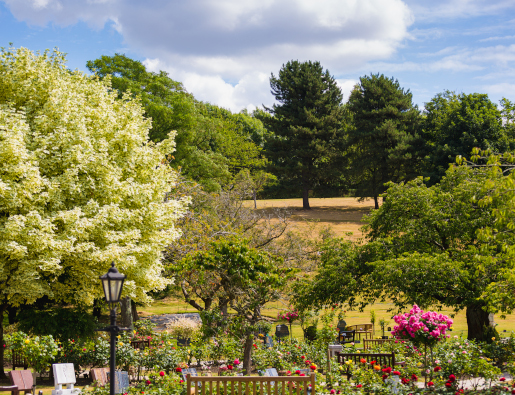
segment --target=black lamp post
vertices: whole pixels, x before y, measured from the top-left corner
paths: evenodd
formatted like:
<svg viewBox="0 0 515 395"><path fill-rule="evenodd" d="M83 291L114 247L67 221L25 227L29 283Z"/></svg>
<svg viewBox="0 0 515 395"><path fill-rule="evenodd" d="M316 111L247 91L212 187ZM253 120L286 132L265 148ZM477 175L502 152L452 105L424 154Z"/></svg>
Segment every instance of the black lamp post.
<svg viewBox="0 0 515 395"><path fill-rule="evenodd" d="M116 305L119 303L124 281L126 276L118 272L115 266L114 262L112 262L111 267L105 275L100 276L102 283L105 297L110 309L110 326L97 330L110 332L111 335L110 340L110 395L115 395L115 380L116 358L116 336L120 331L129 330L129 328L121 328L116 325Z"/></svg>

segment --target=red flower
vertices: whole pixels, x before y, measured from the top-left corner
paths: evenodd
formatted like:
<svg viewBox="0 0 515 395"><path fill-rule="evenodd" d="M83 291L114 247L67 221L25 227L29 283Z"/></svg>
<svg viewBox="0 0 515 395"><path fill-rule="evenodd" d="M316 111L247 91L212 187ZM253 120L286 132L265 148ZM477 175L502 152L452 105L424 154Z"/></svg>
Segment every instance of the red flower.
<svg viewBox="0 0 515 395"><path fill-rule="evenodd" d="M364 364L366 363L366 360L363 358L359 361Z"/></svg>
<svg viewBox="0 0 515 395"><path fill-rule="evenodd" d="M387 367L387 368L382 369L383 372L388 374L392 372L392 368L391 367Z"/></svg>
<svg viewBox="0 0 515 395"><path fill-rule="evenodd" d="M418 379L419 378L415 375L417 374L412 374L411 378L413 381L417 381Z"/></svg>
<svg viewBox="0 0 515 395"><path fill-rule="evenodd" d="M388 379L388 375L384 374L385 375L382 375L383 382L387 377Z"/></svg>
<svg viewBox="0 0 515 395"><path fill-rule="evenodd" d="M180 367L178 367L174 370L179 373L183 371L182 370Z"/></svg>
<svg viewBox="0 0 515 395"><path fill-rule="evenodd" d="M305 375L306 374L302 373L298 376L304 377Z"/></svg>
<svg viewBox="0 0 515 395"><path fill-rule="evenodd" d="M303 354L301 357L301 359L305 359L306 358Z"/></svg>
<svg viewBox="0 0 515 395"><path fill-rule="evenodd" d="M434 386L434 383L431 381L426 384L429 386Z"/></svg>
<svg viewBox="0 0 515 395"><path fill-rule="evenodd" d="M503 382L507 379L505 377L501 377L499 380Z"/></svg>
<svg viewBox="0 0 515 395"><path fill-rule="evenodd" d="M451 387L452 385L452 383L448 382L446 382L445 385L447 387Z"/></svg>
<svg viewBox="0 0 515 395"><path fill-rule="evenodd" d="M300 373L300 370L296 370L295 373L295 374L300 375L301 371Z"/></svg>
<svg viewBox="0 0 515 395"><path fill-rule="evenodd" d="M356 388L361 388L362 386L363 385L360 384L356 385Z"/></svg>
<svg viewBox="0 0 515 395"><path fill-rule="evenodd" d="M227 365L228 370L232 370L233 368L233 366L231 365Z"/></svg>
<svg viewBox="0 0 515 395"><path fill-rule="evenodd" d="M512 394L515 395L515 388L513 391L512 389Z"/></svg>
<svg viewBox="0 0 515 395"><path fill-rule="evenodd" d="M434 368L434 372L437 372L441 370L441 367L437 366Z"/></svg>
<svg viewBox="0 0 515 395"><path fill-rule="evenodd" d="M165 374L164 371L160 371L159 374L162 378Z"/></svg>
<svg viewBox="0 0 515 395"><path fill-rule="evenodd" d="M183 381L181 378L180 383L184 383L184 379Z"/></svg>
<svg viewBox="0 0 515 395"><path fill-rule="evenodd" d="M373 365L377 362L374 360L375 361L371 361L370 364Z"/></svg>
<svg viewBox="0 0 515 395"><path fill-rule="evenodd" d="M455 381L456 379L455 375L453 374L452 373L449 377L449 382L451 382L451 383Z"/></svg>
<svg viewBox="0 0 515 395"><path fill-rule="evenodd" d="M150 380L146 380L146 384L149 385L151 384L151 381Z"/></svg>
<svg viewBox="0 0 515 395"><path fill-rule="evenodd" d="M401 376L400 375L402 374L398 371L393 371L392 374L395 375Z"/></svg>
<svg viewBox="0 0 515 395"><path fill-rule="evenodd" d="M310 366L310 369L313 371L317 370L316 369L316 364L315 366L314 364Z"/></svg>

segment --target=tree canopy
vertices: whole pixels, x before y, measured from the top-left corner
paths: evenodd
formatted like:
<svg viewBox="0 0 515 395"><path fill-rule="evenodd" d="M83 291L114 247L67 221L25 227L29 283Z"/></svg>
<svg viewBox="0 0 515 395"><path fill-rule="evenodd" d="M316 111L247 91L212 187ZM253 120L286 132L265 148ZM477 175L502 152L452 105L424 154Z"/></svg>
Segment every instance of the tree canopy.
<svg viewBox="0 0 515 395"><path fill-rule="evenodd" d="M275 116L261 118L265 125L272 133L266 143L266 154L271 163L272 173L282 180L288 180L297 191L302 191L304 209L309 209L309 191L314 188L321 182L329 180L335 169L331 164L334 157L340 154L338 150L342 135L342 92L328 70L324 70L319 62L309 62L290 61L283 65L277 77L272 74L270 80L271 92L279 103L266 110Z"/></svg>
<svg viewBox="0 0 515 395"><path fill-rule="evenodd" d="M492 242L485 243L478 235L478 230L493 226L495 219L492 215L493 206L478 205L478 200L488 195L483 186L491 176L485 169L473 169L463 166L449 169L439 184L428 187L421 178L405 183L389 184L386 201L369 216L365 230L368 243L360 246L344 242L332 242L323 253L320 271L303 298L307 303L348 302L352 305L358 303L362 306L375 301L390 299L400 309L415 303L421 306L451 307L457 310L466 309L469 339L483 340L484 327L488 325L487 301L484 294L489 285L497 281L505 270L512 269L513 264L500 256L500 244Z"/></svg>
<svg viewBox="0 0 515 395"><path fill-rule="evenodd" d="M375 201L375 208L379 207L378 196L386 190L384 184L390 181L398 182L412 179L421 173L418 158L421 140L417 132L419 121L419 112L417 107L413 105L411 91L402 89L398 81L378 74L360 77L360 83L356 85L349 98L348 106L352 119L352 125L349 129L347 144L348 148L346 157L349 162L349 169L357 185L356 196L362 198L373 197Z"/></svg>
<svg viewBox="0 0 515 395"><path fill-rule="evenodd" d="M45 295L57 301L79 305L91 305L94 299L103 295L98 277L106 272L112 260L127 277L124 288L124 294L141 301L149 300L147 292L165 287L169 280L162 276L162 251L180 235L174 223L184 210L184 200L165 200L176 179L176 173L166 164L165 155L173 151L173 133L160 144L148 143L149 120L145 119L140 103L126 95L120 100L110 86L78 72L70 72L65 66L64 56L58 52L38 54L22 48L15 50L1 50L0 62L0 318L8 305L30 304Z"/></svg>

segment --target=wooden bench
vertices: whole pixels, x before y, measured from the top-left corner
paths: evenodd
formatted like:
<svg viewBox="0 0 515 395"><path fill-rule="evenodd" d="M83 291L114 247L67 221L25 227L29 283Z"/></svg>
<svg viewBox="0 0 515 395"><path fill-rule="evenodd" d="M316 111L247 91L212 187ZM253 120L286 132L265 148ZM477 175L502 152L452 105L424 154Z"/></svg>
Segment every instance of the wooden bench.
<svg viewBox="0 0 515 395"><path fill-rule="evenodd" d="M134 349L138 349L143 350L150 347L150 339L145 339L143 340L135 340L131 341L131 345Z"/></svg>
<svg viewBox="0 0 515 395"><path fill-rule="evenodd" d="M315 394L315 374L312 373L308 376L277 376L273 377L263 376L224 376L202 377L194 377L189 374L186 375L186 394L209 395L217 394L218 395L249 395L249 393L263 395L293 395L294 390L297 395Z"/></svg>
<svg viewBox="0 0 515 395"><path fill-rule="evenodd" d="M364 349L365 351L375 346L383 345L387 343L390 343L394 341L394 339L364 339L363 341Z"/></svg>
<svg viewBox="0 0 515 395"><path fill-rule="evenodd" d="M369 368L374 368L369 362L376 361L376 365L380 365L383 369L385 366L394 368L395 364L395 353L378 353L374 354L370 353L361 353L357 354L353 353L343 353L337 352L336 354L339 365L347 367L343 374L346 374L348 381L352 377L351 368L352 365L364 365L361 361L363 358L366 362ZM352 360L352 364L346 365L344 362L349 360Z"/></svg>
<svg viewBox="0 0 515 395"><path fill-rule="evenodd" d="M365 339L369 338L372 339L372 334L373 326L370 322L370 324L363 324L353 325L347 326L347 330L350 331L355 330L360 341L363 334Z"/></svg>
<svg viewBox="0 0 515 395"><path fill-rule="evenodd" d="M19 395L20 393L24 394L30 393L34 394L35 390L34 380L33 377L32 372L28 370L18 371L13 370L9 372L9 376L12 386L17 388L15 390L11 390L13 395Z"/></svg>
<svg viewBox="0 0 515 395"><path fill-rule="evenodd" d="M28 368L28 363L27 361L20 352L16 350L12 350L12 369L15 371L16 367L20 367L27 371Z"/></svg>

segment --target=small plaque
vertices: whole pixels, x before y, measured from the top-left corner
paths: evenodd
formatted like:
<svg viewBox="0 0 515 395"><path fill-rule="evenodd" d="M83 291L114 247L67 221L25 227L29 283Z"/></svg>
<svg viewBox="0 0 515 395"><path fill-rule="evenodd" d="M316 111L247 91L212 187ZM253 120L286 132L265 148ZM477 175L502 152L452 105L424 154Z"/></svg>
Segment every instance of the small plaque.
<svg viewBox="0 0 515 395"><path fill-rule="evenodd" d="M75 384L76 382L74 367L73 363L64 363L62 364L53 364L54 382L56 386L66 384Z"/></svg>

